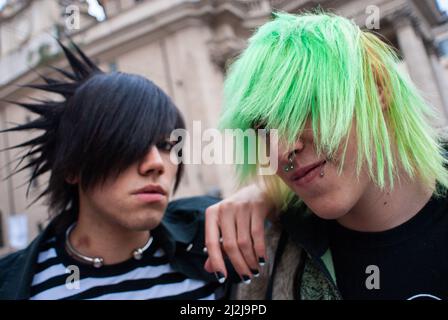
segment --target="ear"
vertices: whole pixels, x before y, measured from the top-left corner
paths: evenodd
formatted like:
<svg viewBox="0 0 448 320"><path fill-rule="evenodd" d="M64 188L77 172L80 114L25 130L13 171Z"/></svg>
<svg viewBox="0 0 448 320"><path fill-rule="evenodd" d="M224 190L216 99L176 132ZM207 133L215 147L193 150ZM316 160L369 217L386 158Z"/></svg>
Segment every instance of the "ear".
<svg viewBox="0 0 448 320"><path fill-rule="evenodd" d="M79 179L78 176L74 175L68 175L65 179L65 181L69 184L70 184L74 185L79 183Z"/></svg>

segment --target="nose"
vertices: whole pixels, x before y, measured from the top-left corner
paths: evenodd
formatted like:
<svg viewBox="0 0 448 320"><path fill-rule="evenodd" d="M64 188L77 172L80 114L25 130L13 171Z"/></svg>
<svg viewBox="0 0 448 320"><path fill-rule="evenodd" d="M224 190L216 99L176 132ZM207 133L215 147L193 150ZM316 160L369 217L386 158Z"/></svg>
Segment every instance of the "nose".
<svg viewBox="0 0 448 320"><path fill-rule="evenodd" d="M138 166L138 170L140 174L145 176L153 174L160 175L164 172L164 163L160 153L157 147L153 146L152 145L150 149L145 156L140 162Z"/></svg>

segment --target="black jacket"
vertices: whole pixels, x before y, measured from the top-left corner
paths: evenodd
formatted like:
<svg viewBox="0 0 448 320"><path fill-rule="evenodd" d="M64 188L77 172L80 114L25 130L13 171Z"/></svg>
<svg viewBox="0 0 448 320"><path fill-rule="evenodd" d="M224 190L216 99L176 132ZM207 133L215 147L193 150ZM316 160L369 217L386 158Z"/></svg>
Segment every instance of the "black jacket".
<svg viewBox="0 0 448 320"><path fill-rule="evenodd" d="M212 282L217 280L213 274L207 273L203 268L207 255L202 251L205 244L204 235L204 214L207 207L219 201L221 199L205 196L175 200L169 203L161 224L151 232L164 243L164 250L171 259L173 268L191 278ZM41 243L51 234L55 231L55 226L59 224L61 216L57 216L39 236L34 239L28 247L23 250L13 253L0 260L0 300L29 299L31 284ZM227 283L239 281L238 277L228 266L230 279Z"/></svg>

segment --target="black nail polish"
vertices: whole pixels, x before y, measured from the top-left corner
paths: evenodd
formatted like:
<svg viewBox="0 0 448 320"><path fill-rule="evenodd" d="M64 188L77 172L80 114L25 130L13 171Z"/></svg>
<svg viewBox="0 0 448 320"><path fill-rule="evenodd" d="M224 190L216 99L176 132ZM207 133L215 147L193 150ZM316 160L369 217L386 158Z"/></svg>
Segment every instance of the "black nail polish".
<svg viewBox="0 0 448 320"><path fill-rule="evenodd" d="M250 269L251 273L255 276L253 277L258 277L259 275L259 271L255 269Z"/></svg>
<svg viewBox="0 0 448 320"><path fill-rule="evenodd" d="M260 265L261 266L265 265L265 261L264 257L259 257L258 261Z"/></svg>
<svg viewBox="0 0 448 320"><path fill-rule="evenodd" d="M247 284L249 284L251 282L251 278L250 277L246 275L242 275L243 282Z"/></svg>
<svg viewBox="0 0 448 320"><path fill-rule="evenodd" d="M224 274L220 272L215 272L215 275L218 280L218 282L223 283L225 280L226 279Z"/></svg>

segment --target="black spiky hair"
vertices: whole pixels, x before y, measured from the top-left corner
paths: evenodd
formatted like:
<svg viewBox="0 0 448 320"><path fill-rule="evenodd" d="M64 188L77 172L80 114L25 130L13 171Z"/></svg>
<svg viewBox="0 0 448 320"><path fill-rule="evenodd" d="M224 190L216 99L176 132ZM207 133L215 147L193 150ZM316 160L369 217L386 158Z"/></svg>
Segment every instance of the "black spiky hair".
<svg viewBox="0 0 448 320"><path fill-rule="evenodd" d="M42 130L42 134L23 143L13 146L7 149L28 148L27 152L17 159L18 164L12 174L31 168L32 173L28 181L27 195L34 180L49 171L50 175L47 188L34 199L33 203L47 195L51 213L58 213L71 208L77 212L79 198L77 186L66 182L68 177L78 176L82 188L87 189L104 181L112 175L116 176L125 169L145 156L150 147L166 139L172 130L186 127L180 112L167 95L151 81L141 76L117 72L107 73L100 70L82 51L74 42L70 44L75 49L70 49L58 41L70 66L70 71L52 67L60 79L41 76L45 83L24 85L25 87L58 94L63 97L63 101L37 100L32 103L21 103L9 101L39 116L35 120L0 132ZM183 169L182 164L178 167L174 191L179 184Z"/></svg>

